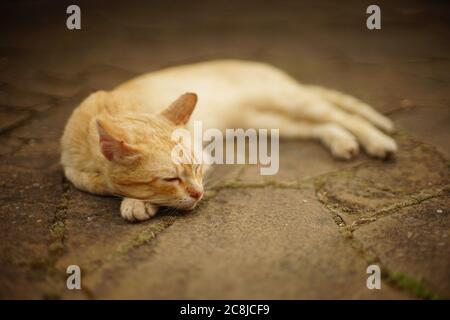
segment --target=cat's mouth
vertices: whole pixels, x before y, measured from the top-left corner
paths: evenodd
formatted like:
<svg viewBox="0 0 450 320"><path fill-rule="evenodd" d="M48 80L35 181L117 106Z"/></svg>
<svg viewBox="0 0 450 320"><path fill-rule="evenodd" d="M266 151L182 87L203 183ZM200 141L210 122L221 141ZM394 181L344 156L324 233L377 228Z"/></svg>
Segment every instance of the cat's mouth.
<svg viewBox="0 0 450 320"><path fill-rule="evenodd" d="M191 204L187 204L179 206L177 206L177 210L178 209L186 211L190 211L196 208L199 201L197 201Z"/></svg>
<svg viewBox="0 0 450 320"><path fill-rule="evenodd" d="M196 202L195 204L187 206L183 206L179 208L179 209L187 211L190 211L196 208L197 204Z"/></svg>

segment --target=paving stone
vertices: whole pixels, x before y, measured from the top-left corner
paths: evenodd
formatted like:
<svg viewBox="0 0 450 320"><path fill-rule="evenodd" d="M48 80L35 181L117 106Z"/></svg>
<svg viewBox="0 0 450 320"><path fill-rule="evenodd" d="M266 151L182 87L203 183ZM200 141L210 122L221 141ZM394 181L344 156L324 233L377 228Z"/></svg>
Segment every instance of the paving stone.
<svg viewBox="0 0 450 320"><path fill-rule="evenodd" d="M93 273L121 257L127 257L128 252L147 243L159 232L163 230L173 222L174 217L163 214L152 220L142 223L131 223L124 220L120 215L120 199L114 199L110 197L100 197L83 193L71 187L67 195L70 200L67 207L64 222L65 230L64 253L58 261L56 265L57 270L62 274L69 265L76 264L81 268L83 275L83 283L86 284L86 280ZM86 291L80 292L71 292L65 289L65 283L60 283L59 292L63 297L74 298L90 298L91 294L86 286Z"/></svg>
<svg viewBox="0 0 450 320"><path fill-rule="evenodd" d="M128 223L119 216L120 200L107 197L100 197L84 193L71 186L68 195L70 200L68 204L65 223L67 240L65 244L69 255L62 260L73 260L78 262L81 266L85 266L89 263L93 265L97 262L101 261L108 257L116 246L120 245L121 241L120 237L128 234L132 238L134 230L143 228L144 224L134 224Z"/></svg>
<svg viewBox="0 0 450 320"><path fill-rule="evenodd" d="M71 97L75 95L79 92L83 82L76 78L72 79L68 79L61 75L55 73L44 71L37 71L32 74L28 77L24 79L22 77L15 79L13 78L8 80L13 84L20 81L21 85L29 90L34 92L38 92L49 96L56 97L67 98Z"/></svg>
<svg viewBox="0 0 450 320"><path fill-rule="evenodd" d="M0 298L29 299L45 298L47 293L52 293L51 261L49 249L55 235L53 231L55 227L55 216L59 209L63 192L61 186L62 177L53 171L44 171L26 170L16 167L0 166L0 188L2 192L0 198L0 232L2 241L0 243Z"/></svg>
<svg viewBox="0 0 450 320"><path fill-rule="evenodd" d="M49 142L50 143L59 143L59 140L63 132L65 125L73 110L90 92L84 89L82 92L71 98L61 100L47 112L43 115L35 117L30 121L11 132L11 136L19 138L40 141L43 143Z"/></svg>
<svg viewBox="0 0 450 320"><path fill-rule="evenodd" d="M28 119L30 115L29 113L25 112L18 112L14 110L8 110L4 108L0 108L0 134L9 130L19 125L24 122L24 120Z"/></svg>
<svg viewBox="0 0 450 320"><path fill-rule="evenodd" d="M0 196L0 200L7 202L12 201L31 203L39 202L40 203L51 203L55 202L55 199L59 200L62 189L63 175L59 166L51 166L43 169L41 168L22 167L11 165L0 164L0 186L2 190Z"/></svg>
<svg viewBox="0 0 450 320"><path fill-rule="evenodd" d="M35 259L43 260L46 259L50 224L51 225L56 208L55 204L44 203L29 203L11 200L7 201L1 200L0 204L1 208L0 213L1 217L4 221L1 226L2 237L1 250L2 253L1 257L2 265L6 262L17 265L30 264Z"/></svg>
<svg viewBox="0 0 450 320"><path fill-rule="evenodd" d="M235 184L238 178L241 176L244 169L244 165L212 165L210 169L208 169L204 179L204 185L206 190L213 191L221 188L225 186L229 186Z"/></svg>
<svg viewBox="0 0 450 320"><path fill-rule="evenodd" d="M38 93L22 90L19 88L3 82L0 86L0 105L12 107L22 108L33 109L33 107L45 104L48 104L50 100L49 96Z"/></svg>
<svg viewBox="0 0 450 320"><path fill-rule="evenodd" d="M90 66L82 73L78 77L79 81L85 84L85 86L91 89L96 90L110 90L122 83L136 76L136 73L123 68L116 67L109 65L98 64Z"/></svg>
<svg viewBox="0 0 450 320"><path fill-rule="evenodd" d="M350 161L343 161L334 159L330 153L318 142L307 141L285 140L280 140L279 159L279 171L274 175L261 175L261 165L246 165L233 182L238 185L240 184L249 185L263 185L268 183L283 186L290 186L298 184L305 180L309 179L331 172L345 169L359 164L369 159L363 153Z"/></svg>
<svg viewBox="0 0 450 320"><path fill-rule="evenodd" d="M402 209L395 213L367 225L362 226L354 232L354 237L361 242L364 248L373 252L391 272L403 273L419 282L423 282L424 286L433 293L446 298L450 298L450 253L448 249L450 245L450 196L445 196L428 200L416 205Z"/></svg>
<svg viewBox="0 0 450 320"><path fill-rule="evenodd" d="M304 190L254 189L223 190L198 211L181 217L149 244L128 255L122 263L116 263L98 271L98 274L85 282L95 298L146 298L150 299L173 298L189 299L194 298L232 299L249 298L271 299L322 298L403 298L408 297L385 285L383 290L377 292L366 289L366 262L346 243L329 214L314 198L314 193L311 187ZM127 265L133 265L133 271L128 270Z"/></svg>
<svg viewBox="0 0 450 320"><path fill-rule="evenodd" d="M22 145L26 143L27 142L22 139L16 138L17 137L12 137L5 135L1 136L0 137L0 143L2 147L0 149L0 156L10 154L19 149Z"/></svg>
<svg viewBox="0 0 450 320"><path fill-rule="evenodd" d="M447 192L450 179L450 173L447 160L433 147L420 143L403 135L396 138L399 144L399 152L392 161L373 161L321 177L316 183L318 196L326 206L337 213L348 225L358 220L385 214L396 208L415 203L440 193Z"/></svg>
<svg viewBox="0 0 450 320"><path fill-rule="evenodd" d="M58 165L60 157L59 150L59 141L44 141L30 140L14 152L14 156L4 157L0 159L0 164L5 166L29 168L42 169Z"/></svg>
<svg viewBox="0 0 450 320"><path fill-rule="evenodd" d="M435 146L449 158L450 158L450 147L448 135L448 125L450 122L450 110L449 105L440 107L434 106L415 106L413 101L409 101L412 107L410 108L395 114L393 116L398 127L411 133L415 137L420 140Z"/></svg>

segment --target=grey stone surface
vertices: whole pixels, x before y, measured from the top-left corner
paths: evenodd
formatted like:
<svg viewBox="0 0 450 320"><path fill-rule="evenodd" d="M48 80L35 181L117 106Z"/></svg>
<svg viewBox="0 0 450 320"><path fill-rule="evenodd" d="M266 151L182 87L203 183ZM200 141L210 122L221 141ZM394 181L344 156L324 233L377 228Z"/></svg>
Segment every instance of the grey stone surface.
<svg viewBox="0 0 450 320"><path fill-rule="evenodd" d="M330 216L315 199L314 193L311 186L303 189L234 189L224 190L194 213L178 217L176 221L157 237L157 241L126 257L114 264L108 265L96 275L87 276L85 284L95 297L163 299L171 298L186 299L206 298L211 299L249 299L348 298L402 298L407 297L387 287L382 291L371 291L366 288L366 261L347 245Z"/></svg>
<svg viewBox="0 0 450 320"><path fill-rule="evenodd" d="M449 210L450 196L426 200L419 205L404 208L393 214L360 228L354 232L355 238L362 243L365 248L374 252L386 267L397 272L407 274L422 282L435 293L446 298L450 298L450 253L448 249L450 245L450 214Z"/></svg>
<svg viewBox="0 0 450 320"><path fill-rule="evenodd" d="M400 149L395 158L387 161L370 161L348 169L335 172L318 179L316 185L319 198L331 210L336 212L347 224L358 223L358 219L370 219L382 215L388 214L400 207L415 204L428 198L434 197L448 193L450 180L449 163L434 147L423 144L403 135L397 135L397 141Z"/></svg>
<svg viewBox="0 0 450 320"><path fill-rule="evenodd" d="M411 105L411 108L404 110L393 115L393 119L395 120L397 127L403 130L406 130L422 141L429 143L435 146L449 158L450 156L450 147L448 135L448 125L450 122L450 114L447 109L449 109L448 105L436 106L432 107Z"/></svg>
<svg viewBox="0 0 450 320"><path fill-rule="evenodd" d="M25 108L34 109L32 108L49 102L51 100L48 96L41 94L24 90L10 84L3 83L0 87L0 105L7 106L15 107L19 109Z"/></svg>
<svg viewBox="0 0 450 320"><path fill-rule="evenodd" d="M233 183L237 185L257 185L272 184L278 186L294 186L306 180L310 180L314 178L331 172L343 170L356 166L368 160L368 158L363 154L358 155L353 161L342 161L334 159L329 152L319 142L306 141L280 140L279 165L279 169L278 174L265 176L260 174L261 165L250 165L242 166ZM224 181L225 186L228 183Z"/></svg>
<svg viewBox="0 0 450 320"><path fill-rule="evenodd" d="M18 112L15 110L9 110L2 108L0 108L0 133L1 133L18 126L22 123L28 118L29 118L29 113L25 112Z"/></svg>

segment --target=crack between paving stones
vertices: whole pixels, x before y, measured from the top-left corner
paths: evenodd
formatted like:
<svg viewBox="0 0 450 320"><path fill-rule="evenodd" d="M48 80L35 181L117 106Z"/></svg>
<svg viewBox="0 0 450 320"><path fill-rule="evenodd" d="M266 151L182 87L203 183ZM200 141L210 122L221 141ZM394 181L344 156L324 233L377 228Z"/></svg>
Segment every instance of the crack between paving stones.
<svg viewBox="0 0 450 320"><path fill-rule="evenodd" d="M428 200L442 197L448 195L448 191L450 190L450 185L446 185L442 187L425 189L417 193L409 195L410 199L400 204L395 204L382 208L378 211L367 217L362 218L357 220L352 223L351 227L356 227L373 222L380 218L396 213L402 209L415 206L420 204Z"/></svg>
<svg viewBox="0 0 450 320"><path fill-rule="evenodd" d="M403 272L397 272L390 269L384 265L379 257L371 249L365 250L361 242L353 237L353 231L340 229L341 233L345 240L356 253L364 259L368 266L374 264L379 265L381 272L381 276L384 283L394 289L399 290L408 294L415 298L431 300L439 300L444 298L434 293L420 280Z"/></svg>
<svg viewBox="0 0 450 320"><path fill-rule="evenodd" d="M351 225L346 224L342 215L342 210L336 207L336 204L330 204L327 202L327 198L316 190L316 197L331 213L335 221L339 227L346 227L352 230L356 230L360 226L374 222L379 218L385 217L393 214L402 209L418 205L425 201L447 195L450 189L450 185L443 185L445 186L440 186L424 189L419 192L406 195L408 199L400 203L395 203L381 208L371 213L367 213L368 215L355 220ZM344 205L343 208L347 208Z"/></svg>
<svg viewBox="0 0 450 320"><path fill-rule="evenodd" d="M62 180L62 190L63 188L62 196L57 206L54 216L52 224L50 227L50 238L51 242L49 246L49 254L50 260L56 262L57 259L63 254L65 249L64 245L65 231L65 221L67 213L69 200L69 183L63 175Z"/></svg>
<svg viewBox="0 0 450 320"><path fill-rule="evenodd" d="M61 272L56 266L56 264L65 251L65 222L67 213L69 198L69 184L65 177L62 177L62 191L61 198L58 203L53 215L53 219L48 230L49 234L48 238L49 242L47 249L48 251L47 256L41 259L36 259L24 264L25 265L32 269L39 269L44 271L46 276L43 280L47 285L47 289L42 296L43 299L60 299L62 295L62 290L61 283L66 283L66 274Z"/></svg>
<svg viewBox="0 0 450 320"><path fill-rule="evenodd" d="M84 277L95 275L100 271L106 269L113 264L121 260L133 251L137 250L143 246L154 245L159 235L166 230L177 221L179 217L170 211L167 215L163 215L156 223L150 223L148 227L143 230L130 240L121 245L102 261L88 265L83 268ZM82 287L85 294L88 299L95 299L94 291L91 286L85 283Z"/></svg>
<svg viewBox="0 0 450 320"><path fill-rule="evenodd" d="M31 138L13 137L9 134L5 134L3 137L7 139L11 138L16 139L20 141L20 144L15 148L11 151L0 155L0 158L5 157L7 157L13 155L13 154L18 152L31 143L31 141L36 140L35 138Z"/></svg>
<svg viewBox="0 0 450 320"><path fill-rule="evenodd" d="M252 189L268 187L287 189L304 189L312 182L315 188L315 193L317 198L326 208L330 212L335 223L340 227L339 230L341 234L350 245L363 259L368 265L377 263L382 271L382 278L385 284L391 287L404 292L417 298L428 299L441 299L441 297L429 290L422 282L407 274L393 271L388 268L383 264L378 256L365 250L360 242L353 237L353 233L356 229L346 225L338 210L326 204L323 198L318 194L317 185L316 183L336 172L330 172L319 176L288 184L275 181L269 181L262 183L250 184L240 183L237 177L230 182L222 185L213 186L210 190L213 194L208 199L214 198L220 190L246 188ZM411 201L404 204L397 204L387 208L383 208L375 213L379 217L391 214L403 208L416 205L429 199L445 195L448 190L449 186L448 185L438 188L436 192L431 191L437 188L428 188L418 193L410 195ZM419 195L425 192L431 192L430 196L420 197ZM366 164L366 161L351 168L353 169Z"/></svg>
<svg viewBox="0 0 450 320"><path fill-rule="evenodd" d="M353 237L353 232L357 230L359 226L373 222L378 218L388 216L402 209L420 204L425 201L447 195L450 189L450 185L433 186L433 187L424 189L419 192L407 195L408 199L401 203L396 203L377 210L369 216L357 220L351 225L347 225L343 219L341 211L337 208L331 205L326 202L326 197L319 192L320 185L327 176L335 174L337 172L331 172L314 178L315 193L317 198L331 214L332 218L339 227L339 230L344 239L349 242L351 247L365 260L368 265L375 263L379 265L382 271L382 278L387 285L407 293L417 298L426 299L442 299L444 298L430 291L422 281L402 272L397 272L386 267L375 253L370 250L365 250L361 242L360 242ZM436 148L436 152L446 161L446 159ZM351 168L354 169L366 164L362 163Z"/></svg>
<svg viewBox="0 0 450 320"><path fill-rule="evenodd" d="M429 290L423 282L403 272L396 272L386 267L378 256L371 250L365 250L361 242L354 238L353 233L358 229L356 225L347 225L342 218L338 209L332 207L326 204L323 198L318 193L317 187L316 189L316 196L317 198L331 214L334 221L340 227L339 230L345 241L366 261L367 265L376 264L380 267L382 276L382 278L386 284L417 298L426 299L444 299L430 290ZM377 215L379 211L373 215L377 218L389 215L403 208L417 205L427 200L446 195L446 191L448 191L449 186L447 185L439 189L436 194L421 199L414 202L403 205L398 205L389 210L384 209L382 215ZM374 221L367 218L362 219L369 219L363 224L367 224Z"/></svg>

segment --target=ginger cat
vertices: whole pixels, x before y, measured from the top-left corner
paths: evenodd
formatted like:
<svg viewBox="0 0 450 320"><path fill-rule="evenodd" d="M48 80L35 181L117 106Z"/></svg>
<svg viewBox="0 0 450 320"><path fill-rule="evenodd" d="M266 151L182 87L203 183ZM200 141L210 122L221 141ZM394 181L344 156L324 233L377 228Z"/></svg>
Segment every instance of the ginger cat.
<svg viewBox="0 0 450 320"><path fill-rule="evenodd" d="M170 135L174 129L187 125L189 119L201 120L206 128L280 128L280 137L293 137L319 139L336 158L349 159L358 154L360 144L370 156L384 158L394 153L397 148L395 141L384 133L394 131L392 122L363 102L342 93L315 86L303 85L279 69L263 63L229 60L221 60L174 67L146 74L131 80L109 92L99 91L90 95L75 109L67 124L61 141L62 149L61 161L67 178L78 188L91 193L124 197L121 206L121 216L130 221L140 221L148 219L155 215L160 205L184 209L193 209L203 195L202 181L205 168L201 165L193 164L175 165L171 158L171 151L175 144Z"/></svg>

